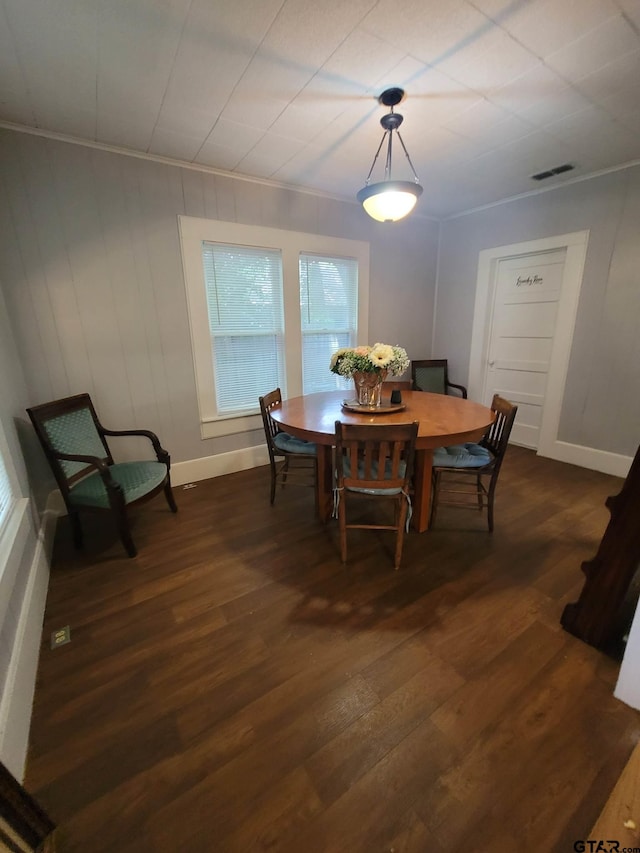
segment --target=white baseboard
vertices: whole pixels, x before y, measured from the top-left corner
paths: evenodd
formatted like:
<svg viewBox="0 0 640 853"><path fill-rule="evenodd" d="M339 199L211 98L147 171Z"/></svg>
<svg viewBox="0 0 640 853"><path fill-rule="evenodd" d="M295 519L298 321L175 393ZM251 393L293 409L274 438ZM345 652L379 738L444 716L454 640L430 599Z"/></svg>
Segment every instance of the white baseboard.
<svg viewBox="0 0 640 853"><path fill-rule="evenodd" d="M0 705L0 754L4 763L17 780L23 781L26 763L31 717L49 578L50 555L52 551L56 516L45 511L40 529L37 535L22 605L14 638ZM33 531L29 539L33 542Z"/></svg>
<svg viewBox="0 0 640 853"><path fill-rule="evenodd" d="M541 455L553 459L622 478L626 478L632 463L633 457L609 452L556 440L551 446L548 451Z"/></svg>
<svg viewBox="0 0 640 853"><path fill-rule="evenodd" d="M172 484L178 486L268 464L269 460L266 444L225 453L171 464L171 478Z"/></svg>
<svg viewBox="0 0 640 853"><path fill-rule="evenodd" d="M268 464L269 460L266 444L222 454L171 464L172 484L179 485ZM634 457L632 457L556 440L545 455L549 458L619 477L626 478Z"/></svg>

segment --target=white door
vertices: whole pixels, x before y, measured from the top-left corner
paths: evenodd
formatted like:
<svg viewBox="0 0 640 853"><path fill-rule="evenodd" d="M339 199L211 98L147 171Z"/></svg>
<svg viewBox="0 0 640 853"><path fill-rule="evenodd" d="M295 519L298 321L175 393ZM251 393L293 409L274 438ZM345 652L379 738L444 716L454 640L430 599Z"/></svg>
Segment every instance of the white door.
<svg viewBox="0 0 640 853"><path fill-rule="evenodd" d="M519 406L511 437L514 443L537 450L549 369L551 359L567 249L562 249L499 259L495 267L496 275L483 399L490 402L495 392Z"/></svg>

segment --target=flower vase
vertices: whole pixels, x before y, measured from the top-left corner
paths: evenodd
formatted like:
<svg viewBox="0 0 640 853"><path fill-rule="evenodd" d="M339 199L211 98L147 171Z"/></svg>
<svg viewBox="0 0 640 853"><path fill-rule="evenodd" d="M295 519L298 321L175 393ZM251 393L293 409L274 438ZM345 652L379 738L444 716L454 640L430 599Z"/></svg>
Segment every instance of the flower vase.
<svg viewBox="0 0 640 853"><path fill-rule="evenodd" d="M381 406L381 394L383 382L387 374L386 370L381 371L367 372L357 372L353 375L358 405L372 408Z"/></svg>

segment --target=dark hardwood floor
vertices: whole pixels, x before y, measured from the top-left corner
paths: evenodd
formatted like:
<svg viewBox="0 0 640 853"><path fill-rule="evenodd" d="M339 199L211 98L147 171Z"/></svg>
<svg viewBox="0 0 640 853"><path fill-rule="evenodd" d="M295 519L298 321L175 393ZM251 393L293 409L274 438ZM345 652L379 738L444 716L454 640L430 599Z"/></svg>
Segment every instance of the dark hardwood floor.
<svg viewBox="0 0 640 853"><path fill-rule="evenodd" d="M429 853L460 851L563 853L588 834L640 736L640 714L612 697L619 664L560 629L563 605L577 599L583 581L580 564L594 555L609 518L603 500L620 490L622 480L538 457L514 446L507 453L496 498L496 531L489 536L484 515L443 508L434 531L407 536L401 571L392 570L393 533L350 531L348 566L340 564L337 525L316 522L311 490L288 487L269 506L268 468L238 473L175 490L180 512L172 516L162 498L136 509L132 530L140 555L130 561L112 531L99 531L89 518L86 532L95 532L84 553L74 553L66 519L59 524L46 615L25 784L59 825L58 851L90 853L230 853L234 851ZM50 632L70 624L71 643L51 651Z"/></svg>

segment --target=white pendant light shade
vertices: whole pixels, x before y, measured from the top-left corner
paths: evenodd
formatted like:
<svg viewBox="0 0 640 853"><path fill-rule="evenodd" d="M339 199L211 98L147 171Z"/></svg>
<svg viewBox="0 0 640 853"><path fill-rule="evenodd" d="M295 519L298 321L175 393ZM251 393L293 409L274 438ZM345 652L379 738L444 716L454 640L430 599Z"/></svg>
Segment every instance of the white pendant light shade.
<svg viewBox="0 0 640 853"><path fill-rule="evenodd" d="M383 181L364 188L358 193L357 197L370 217L378 221L385 222L400 220L409 214L415 206L418 198L422 192L422 187L417 184L413 184L407 181Z"/></svg>
<svg viewBox="0 0 640 853"><path fill-rule="evenodd" d="M417 175L398 129L403 121L403 116L394 112L392 108L404 98L404 90L396 88L385 90L377 100L392 110L380 120L384 133L366 180L366 185L357 194L357 199L363 206L367 214L377 221L387 222L400 220L411 212L423 190L418 181ZM394 132L400 143L413 174L414 182L403 180L392 180L391 172L392 162L392 145ZM385 139L387 144L384 180L371 184L369 182Z"/></svg>

